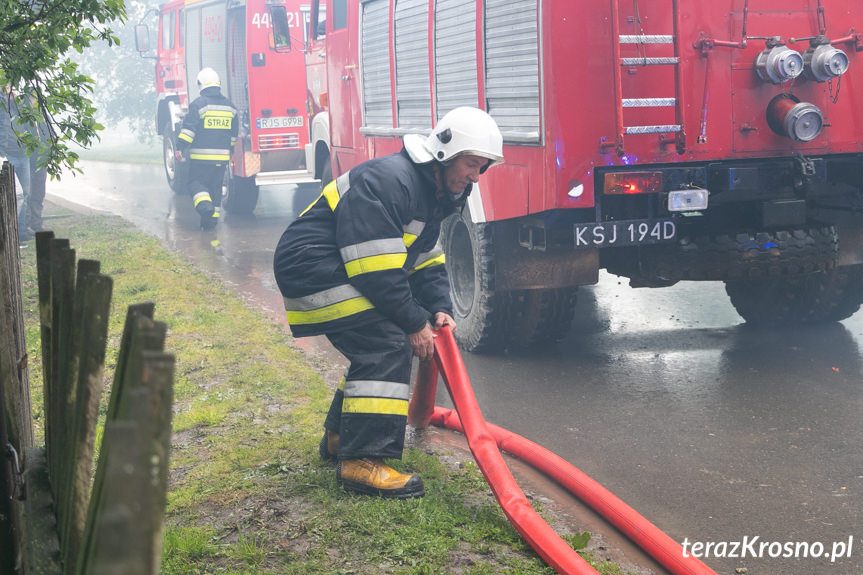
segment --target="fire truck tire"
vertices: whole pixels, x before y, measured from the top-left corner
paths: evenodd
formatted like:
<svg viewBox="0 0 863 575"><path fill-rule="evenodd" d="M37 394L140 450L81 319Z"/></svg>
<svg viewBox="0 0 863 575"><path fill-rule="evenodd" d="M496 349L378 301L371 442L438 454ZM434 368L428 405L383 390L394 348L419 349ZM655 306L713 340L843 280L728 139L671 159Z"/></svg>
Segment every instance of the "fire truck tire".
<svg viewBox="0 0 863 575"><path fill-rule="evenodd" d="M492 229L486 224L475 224L470 220L469 209L445 218L441 226L441 238L446 255L446 262L457 329L454 334L460 346L467 351L479 351L502 345L505 340L504 335L508 327L503 316L505 296L494 292L494 247Z"/></svg>
<svg viewBox="0 0 863 575"><path fill-rule="evenodd" d="M257 205L259 193L259 188L255 183L255 177L239 177L231 174L229 167L226 171L223 188L223 192L222 205L227 212L239 215L247 215L252 213Z"/></svg>
<svg viewBox="0 0 863 575"><path fill-rule="evenodd" d="M780 327L814 323L840 321L849 317L858 311L863 301L863 265L844 266L803 276L788 278L769 278L726 281L726 291L734 307L747 323L758 326Z"/></svg>
<svg viewBox="0 0 863 575"><path fill-rule="evenodd" d="M169 186L175 193L180 194L188 193L186 184L188 167L186 162L177 162L175 156L175 142L173 133L170 122L167 122L163 128L163 160L166 178Z"/></svg>
<svg viewBox="0 0 863 575"><path fill-rule="evenodd" d="M333 180L332 167L330 159L328 155L323 161L323 165L321 177L321 187L325 186Z"/></svg>
<svg viewBox="0 0 863 575"><path fill-rule="evenodd" d="M485 351L514 345L523 347L543 342L557 341L566 335L572 321L576 299L576 287L550 289L494 291L495 248L493 231L488 224L473 224L467 209L460 213L452 215L442 223L441 236L445 251L455 318L458 328L454 333L461 348L470 351Z"/></svg>
<svg viewBox="0 0 863 575"><path fill-rule="evenodd" d="M512 319L509 333L511 342L523 347L558 341L568 333L575 311L577 287L565 287L567 288L525 290L510 293L509 304L512 310Z"/></svg>
<svg viewBox="0 0 863 575"><path fill-rule="evenodd" d="M825 226L816 228L770 231L746 232L708 236L684 237L675 244L663 246L653 246L641 252L641 273L666 280L723 280L803 275L834 268L838 257L838 236L835 226Z"/></svg>

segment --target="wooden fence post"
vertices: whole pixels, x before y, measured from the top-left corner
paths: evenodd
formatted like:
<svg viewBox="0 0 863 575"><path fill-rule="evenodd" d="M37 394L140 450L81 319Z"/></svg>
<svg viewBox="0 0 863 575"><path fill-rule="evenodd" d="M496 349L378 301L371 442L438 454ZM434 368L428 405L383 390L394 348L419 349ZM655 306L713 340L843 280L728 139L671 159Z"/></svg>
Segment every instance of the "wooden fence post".
<svg viewBox="0 0 863 575"><path fill-rule="evenodd" d="M98 272L98 265L89 264L81 273L82 260L79 264L79 279L75 302L80 302L78 349L78 368L74 385L67 400L69 411L67 417L68 427L67 448L63 450L65 461L62 488L57 490L58 515L64 519L60 524L60 537L64 544L64 565L75 566L83 534L90 494L94 446L99 404L103 385L104 362L113 282L110 277L87 272Z"/></svg>
<svg viewBox="0 0 863 575"><path fill-rule="evenodd" d="M0 190L0 328L0 524L0 574L19 570L24 575L158 575L161 559L163 515L166 503L175 357L164 352L167 325L153 320L154 303L129 306L114 378L99 460L93 477L93 453L102 388L113 280L101 274L98 261L82 260L77 264L68 240L54 238L51 232L37 232L36 240L43 369L45 450L33 448L20 289L17 241L9 242L8 194ZM23 489L8 454L17 452L25 459ZM0 171L0 189L7 173ZM11 501L20 494L22 502Z"/></svg>
<svg viewBox="0 0 863 575"><path fill-rule="evenodd" d="M152 306L134 310L130 307L124 331L105 427L105 432L86 523L85 543L78 561L76 573L80 575L96 575L116 573L119 564L130 575L157 575L161 560L161 537L162 519L166 500L174 357L162 352L167 326L143 314L152 314ZM129 441L135 441L135 449L129 449Z"/></svg>
<svg viewBox="0 0 863 575"><path fill-rule="evenodd" d="M29 380L21 288L14 174L10 164L4 163L0 172L0 573L12 572L20 542L20 520L18 507L15 503L20 494L20 479L19 472L25 462L25 451L33 445L32 417L29 389Z"/></svg>

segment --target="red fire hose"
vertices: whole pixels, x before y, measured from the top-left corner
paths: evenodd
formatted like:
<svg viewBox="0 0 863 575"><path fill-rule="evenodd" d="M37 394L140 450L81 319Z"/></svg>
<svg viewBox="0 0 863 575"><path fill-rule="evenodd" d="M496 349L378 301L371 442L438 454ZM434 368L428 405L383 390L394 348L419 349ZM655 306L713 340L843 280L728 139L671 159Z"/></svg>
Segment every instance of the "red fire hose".
<svg viewBox="0 0 863 575"><path fill-rule="evenodd" d="M509 520L519 533L543 559L560 574L598 575L596 571L553 531L546 521L535 512L512 476L481 414L461 357L449 328L444 327L435 339L435 358L437 366L442 373L455 406L459 413L463 414L464 430L471 452L498 502ZM421 389L419 394L415 393L409 409L409 421L423 421L430 418L428 406L434 406L434 390ZM417 385L435 386L437 376L429 365L428 373L418 376Z"/></svg>
<svg viewBox="0 0 863 575"><path fill-rule="evenodd" d="M408 421L415 427L423 427L430 423L464 433L476 461L508 519L537 553L559 573L572 574L595 573L533 510L512 477L500 453L501 449L526 462L553 478L621 531L674 575L716 575L714 571L693 556L685 556L679 544L594 480L555 454L520 436L485 422L479 409L460 354L450 330L444 327L435 340L435 363L421 363L409 409ZM442 374L456 409L450 410L434 406L438 369Z"/></svg>

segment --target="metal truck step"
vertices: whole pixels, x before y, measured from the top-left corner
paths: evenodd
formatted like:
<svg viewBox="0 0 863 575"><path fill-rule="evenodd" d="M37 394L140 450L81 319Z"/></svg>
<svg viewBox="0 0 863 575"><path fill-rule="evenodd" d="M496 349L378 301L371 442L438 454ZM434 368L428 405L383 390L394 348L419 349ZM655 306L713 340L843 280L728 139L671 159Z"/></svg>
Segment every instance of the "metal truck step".
<svg viewBox="0 0 863 575"><path fill-rule="evenodd" d="M681 131L681 125L654 125L652 126L632 126L624 127L625 134L630 135L654 134L667 133L677 133Z"/></svg>
<svg viewBox="0 0 863 575"><path fill-rule="evenodd" d="M624 58L621 58L621 66L645 66L668 65L675 65L679 63L679 58L675 57L628 57Z"/></svg>
<svg viewBox="0 0 863 575"><path fill-rule="evenodd" d="M619 35L619 42L622 44L671 44L675 41L673 35Z"/></svg>
<svg viewBox="0 0 863 575"><path fill-rule="evenodd" d="M636 108L659 107L672 107L676 105L676 98L636 98L634 99L622 99L622 106L625 108Z"/></svg>

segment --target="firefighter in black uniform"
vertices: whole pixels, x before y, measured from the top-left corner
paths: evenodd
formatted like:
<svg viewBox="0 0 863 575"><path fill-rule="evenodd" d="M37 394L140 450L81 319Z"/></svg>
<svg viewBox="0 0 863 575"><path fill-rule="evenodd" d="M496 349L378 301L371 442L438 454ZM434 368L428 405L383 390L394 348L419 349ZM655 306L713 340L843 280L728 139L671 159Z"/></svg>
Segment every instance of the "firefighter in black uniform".
<svg viewBox="0 0 863 575"><path fill-rule="evenodd" d="M412 355L431 361L434 352L432 327L455 326L443 253L438 242L441 220L463 205L474 184L487 168L503 161L501 134L494 120L483 110L465 107L448 112L428 137L407 135L401 152L364 162L325 186L320 197L286 228L275 250L274 273L285 302L287 318L295 337L324 334L351 363L337 390L324 423L325 432L320 445L321 457L338 459L337 479L342 486L352 491L399 498L420 497L425 492L420 477L395 471L383 459L401 459L404 444Z"/></svg>
<svg viewBox="0 0 863 575"><path fill-rule="evenodd" d="M194 200L194 207L200 216L202 229L211 229L215 227L220 216L223 179L238 133L237 111L231 101L221 94L219 76L211 67L201 69L197 76L197 84L201 93L190 105L189 110L182 123L178 138L176 157L179 161L190 159L188 189Z"/></svg>

